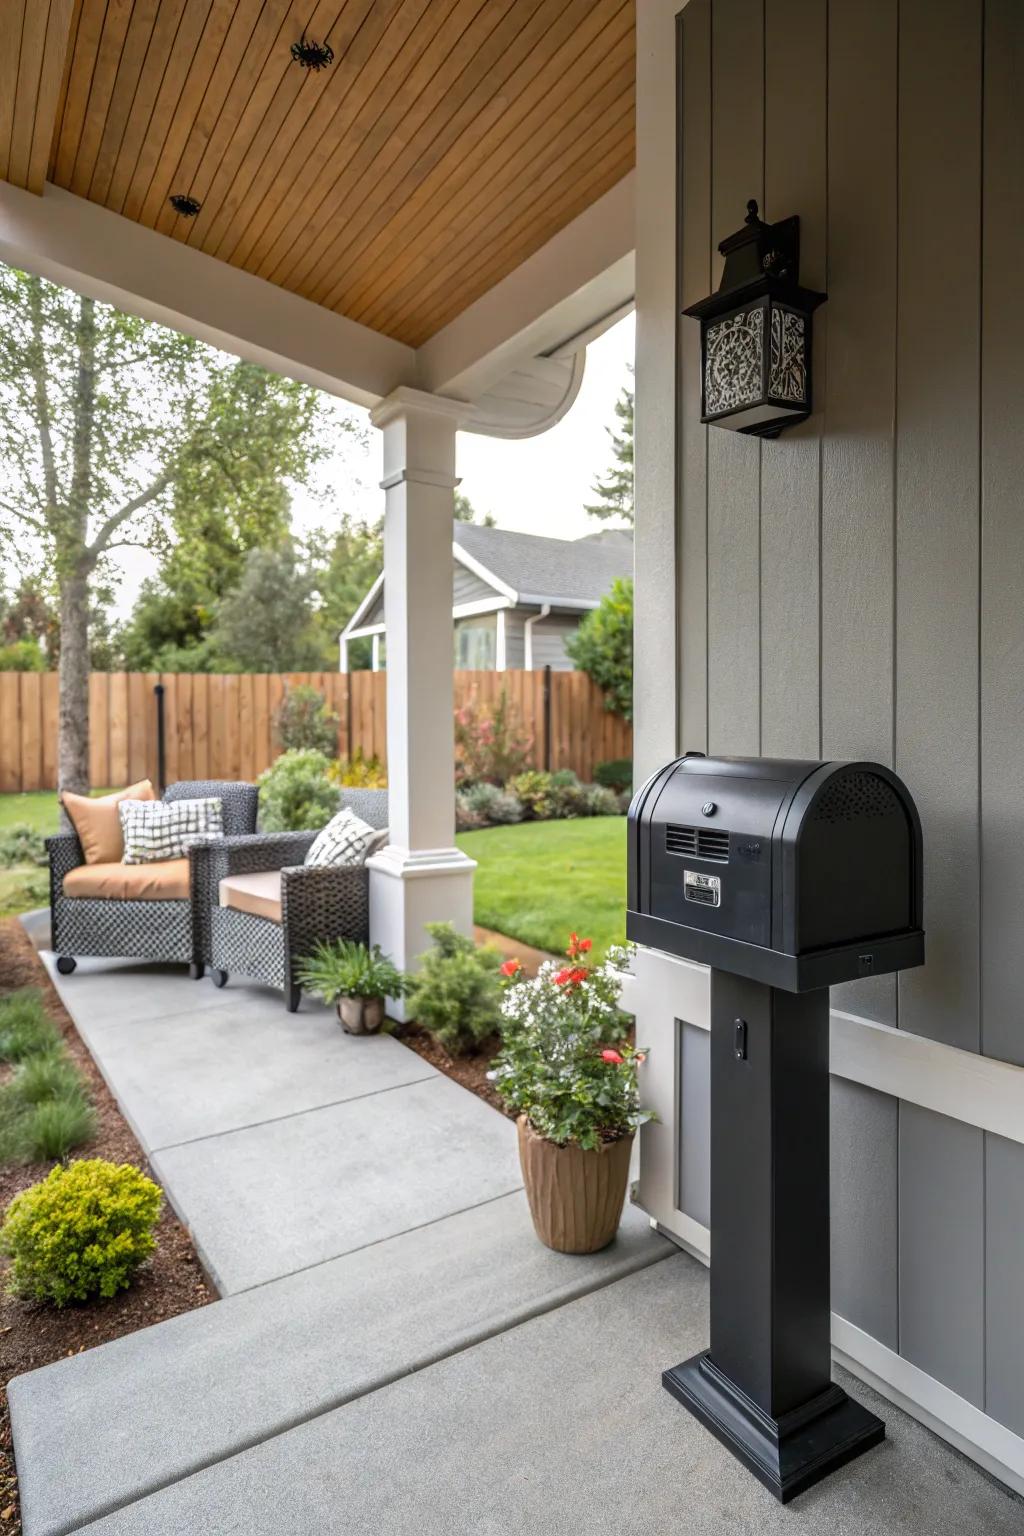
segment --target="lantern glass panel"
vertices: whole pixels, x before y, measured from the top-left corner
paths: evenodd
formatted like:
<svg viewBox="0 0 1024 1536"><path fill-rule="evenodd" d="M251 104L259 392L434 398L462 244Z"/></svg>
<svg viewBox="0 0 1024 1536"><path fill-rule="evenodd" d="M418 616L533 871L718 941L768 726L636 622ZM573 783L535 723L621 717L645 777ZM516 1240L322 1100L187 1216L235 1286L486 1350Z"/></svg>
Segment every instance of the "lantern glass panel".
<svg viewBox="0 0 1024 1536"><path fill-rule="evenodd" d="M704 340L704 415L710 417L756 405L764 399L765 305L761 303L707 323Z"/></svg>
<svg viewBox="0 0 1024 1536"><path fill-rule="evenodd" d="M774 399L802 406L807 403L808 393L806 334L807 321L802 313L777 305L772 305L770 323L770 349L768 395Z"/></svg>

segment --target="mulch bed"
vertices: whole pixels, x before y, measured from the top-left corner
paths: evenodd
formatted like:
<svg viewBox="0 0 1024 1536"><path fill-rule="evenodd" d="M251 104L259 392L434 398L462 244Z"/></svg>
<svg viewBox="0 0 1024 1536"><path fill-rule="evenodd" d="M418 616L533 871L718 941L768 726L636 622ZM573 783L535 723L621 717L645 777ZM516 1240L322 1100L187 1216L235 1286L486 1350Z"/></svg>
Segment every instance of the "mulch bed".
<svg viewBox="0 0 1024 1536"><path fill-rule="evenodd" d="M501 1044L499 1036L495 1035L483 1041L475 1052L464 1056L452 1056L430 1035L414 1023L396 1024L393 1031L396 1038L426 1061L501 1112L507 1112L486 1075Z"/></svg>
<svg viewBox="0 0 1024 1536"><path fill-rule="evenodd" d="M14 1376L119 1337L218 1299L200 1267L188 1233L166 1205L157 1228L157 1249L129 1289L109 1300L70 1305L61 1310L0 1295L0 1534L20 1532L21 1528L6 1390L7 1382ZM117 1163L131 1163L150 1173L144 1156L64 1008L20 922L12 918L0 922L0 992L26 986L40 988L49 1011L62 1032L69 1053L87 1081L97 1118L97 1135L89 1145L76 1150L72 1157L101 1157ZM47 1175L52 1163L0 1168L0 1210L15 1194Z"/></svg>

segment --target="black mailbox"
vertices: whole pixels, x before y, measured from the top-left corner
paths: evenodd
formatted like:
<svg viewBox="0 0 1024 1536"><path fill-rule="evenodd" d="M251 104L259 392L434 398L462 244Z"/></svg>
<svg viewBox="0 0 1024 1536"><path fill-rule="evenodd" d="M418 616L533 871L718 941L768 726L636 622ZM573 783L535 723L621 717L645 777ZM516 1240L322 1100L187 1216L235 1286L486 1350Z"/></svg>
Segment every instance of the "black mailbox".
<svg viewBox="0 0 1024 1536"><path fill-rule="evenodd" d="M638 942L791 991L802 991L920 964L923 960L921 830L914 802L896 775L874 762L826 763L773 759L709 758L691 753L658 771L636 795L630 809L628 935Z"/></svg>
<svg viewBox="0 0 1024 1536"><path fill-rule="evenodd" d="M884 1424L831 1381L829 1234L829 985L923 964L921 827L912 797L897 776L879 764L704 757L690 752L659 771L637 793L630 808L627 933L632 940L711 967L711 1214L710 1349L663 1373L663 1385L784 1502L884 1438Z"/></svg>

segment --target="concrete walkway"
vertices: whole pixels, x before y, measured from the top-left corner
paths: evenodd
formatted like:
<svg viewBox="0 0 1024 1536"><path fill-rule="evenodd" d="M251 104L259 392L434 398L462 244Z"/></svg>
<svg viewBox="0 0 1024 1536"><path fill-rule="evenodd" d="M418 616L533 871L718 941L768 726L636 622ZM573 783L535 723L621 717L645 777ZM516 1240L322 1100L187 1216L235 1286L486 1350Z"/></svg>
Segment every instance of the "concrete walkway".
<svg viewBox="0 0 1024 1536"><path fill-rule="evenodd" d="M12 1381L10 1399L26 1536L59 1536L82 1529L108 1536L315 1536L319 1532L374 1536L577 1536L655 1536L679 1528L695 1533L800 1531L871 1536L894 1532L997 1536L1021 1531L1024 1505L903 1414L847 1381L889 1424L888 1442L783 1510L660 1387L660 1372L706 1342L706 1271L653 1234L639 1212L628 1210L616 1244L587 1260L552 1254L535 1241L520 1184L511 1124L393 1040L347 1038L325 1008L288 1015L274 994L237 984L220 991L161 968L92 963L56 983L226 1299Z"/></svg>

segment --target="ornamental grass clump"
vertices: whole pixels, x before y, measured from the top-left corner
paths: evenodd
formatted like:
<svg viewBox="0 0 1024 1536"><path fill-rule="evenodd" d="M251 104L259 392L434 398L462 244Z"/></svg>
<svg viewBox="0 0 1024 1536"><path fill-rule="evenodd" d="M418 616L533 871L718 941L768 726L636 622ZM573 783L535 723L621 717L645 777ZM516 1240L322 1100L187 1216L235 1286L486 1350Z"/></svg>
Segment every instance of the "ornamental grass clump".
<svg viewBox="0 0 1024 1536"><path fill-rule="evenodd" d="M627 946L612 947L602 965L593 968L588 962L592 941L572 935L566 953L568 963L546 961L533 979L524 979L517 961L509 960L501 969L508 982L501 1006L502 1049L489 1076L510 1112L527 1119L535 1134L560 1146L572 1143L587 1151L631 1135L654 1114L640 1107L637 1070L646 1053L627 1042L627 1019L618 1007L623 971L631 953Z"/></svg>
<svg viewBox="0 0 1024 1536"><path fill-rule="evenodd" d="M7 1280L12 1294L62 1307L72 1301L85 1301L96 1296L108 1298L129 1285L137 1269L155 1249L154 1230L162 1204L162 1190L132 1164L116 1165L98 1158L56 1166L45 1179L16 1196L9 1205L0 1234L0 1247L12 1260Z"/></svg>

